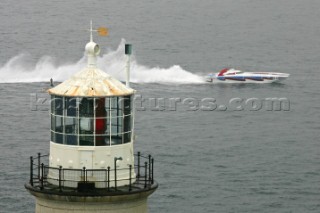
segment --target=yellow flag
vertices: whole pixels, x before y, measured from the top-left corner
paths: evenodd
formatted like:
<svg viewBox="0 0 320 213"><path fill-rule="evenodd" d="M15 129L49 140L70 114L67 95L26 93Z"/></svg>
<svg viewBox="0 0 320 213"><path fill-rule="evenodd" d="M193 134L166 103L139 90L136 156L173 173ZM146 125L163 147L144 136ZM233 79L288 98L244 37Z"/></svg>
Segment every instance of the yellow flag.
<svg viewBox="0 0 320 213"><path fill-rule="evenodd" d="M98 34L101 36L107 36L108 34L108 29L104 27L99 27L97 30Z"/></svg>

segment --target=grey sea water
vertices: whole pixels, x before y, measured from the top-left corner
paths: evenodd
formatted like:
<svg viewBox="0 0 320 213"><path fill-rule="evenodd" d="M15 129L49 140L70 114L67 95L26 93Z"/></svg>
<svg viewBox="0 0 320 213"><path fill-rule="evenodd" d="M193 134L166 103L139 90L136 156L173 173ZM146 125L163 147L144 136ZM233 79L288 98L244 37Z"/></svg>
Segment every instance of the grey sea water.
<svg viewBox="0 0 320 213"><path fill-rule="evenodd" d="M255 1L251 0L151 1L147 0L135 1L36 1L17 1L1 0L0 5L0 98L0 212L34 212L34 199L23 187L28 178L29 156L49 151L49 113L44 105L34 106L34 93L46 98L44 90L50 77L62 79L81 68L84 48L89 36L87 30L91 18L96 26L106 25L111 33L107 38L94 37L102 48L102 60L109 60L108 64L100 62L105 69L125 66L122 61L118 62L122 37L134 45L134 64L132 72L135 78L132 86L146 101L137 103L139 108L136 113L136 135L135 150L155 156L155 177L160 187L149 199L149 212L320 212L320 148L319 135L320 103L319 99L320 1L306 0ZM231 67L251 71L270 71L290 73L290 78L280 84L247 85L198 83L198 77L225 67ZM270 108L269 98L281 98L286 101L282 108ZM214 99L218 108L205 111L208 98ZM153 106L156 97L160 104L165 101L164 109ZM170 104L172 99L180 100L173 108ZM241 100L235 105L230 100ZM179 82L187 77L184 83Z"/></svg>

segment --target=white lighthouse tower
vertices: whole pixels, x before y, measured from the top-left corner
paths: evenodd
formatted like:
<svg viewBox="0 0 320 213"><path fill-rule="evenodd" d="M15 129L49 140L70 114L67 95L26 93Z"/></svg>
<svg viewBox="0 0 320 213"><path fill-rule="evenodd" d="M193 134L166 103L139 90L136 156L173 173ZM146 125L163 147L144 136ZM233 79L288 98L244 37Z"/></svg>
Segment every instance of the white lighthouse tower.
<svg viewBox="0 0 320 213"><path fill-rule="evenodd" d="M30 158L30 181L24 186L36 199L36 213L88 213L92 212L99 213L140 213L147 212L147 197L156 190L157 186L153 176L153 159L150 155L142 156L139 152L135 154L133 149L134 135L134 108L133 99L135 91L109 75L97 68L96 59L100 51L99 46L93 42L91 28L91 37L85 48L88 60L87 67L80 71L64 82L48 90L51 97L51 132L50 155L38 155Z"/></svg>

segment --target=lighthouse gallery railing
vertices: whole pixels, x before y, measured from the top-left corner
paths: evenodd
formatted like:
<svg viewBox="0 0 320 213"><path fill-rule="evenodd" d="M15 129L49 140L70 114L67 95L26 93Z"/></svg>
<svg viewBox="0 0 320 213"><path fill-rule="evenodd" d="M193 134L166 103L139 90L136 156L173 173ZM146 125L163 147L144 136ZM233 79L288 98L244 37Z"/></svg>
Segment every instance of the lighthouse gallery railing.
<svg viewBox="0 0 320 213"><path fill-rule="evenodd" d="M110 166L106 169L86 169L84 166L83 169L76 169L49 167L43 163L43 157L48 157L48 155L42 155L38 153L37 157L30 156L30 178L29 182L32 187L41 190L58 190L59 192L68 191L73 191L75 190L84 192L95 189L95 184L99 184L99 190L106 190L109 192L139 191L152 187L154 183L154 160L151 155L145 156L138 152L135 156L135 165L129 165L128 168L118 169L110 169ZM125 170L129 171L129 178L124 179L122 178L118 178L117 174L118 174ZM48 176L49 170L52 172L56 172L58 178L52 178ZM120 186L116 184L122 181L127 181L128 184ZM64 184L67 182L74 182L75 187L69 187L69 184ZM89 180L89 176L99 177L94 181ZM113 175L113 179L109 179L111 175ZM54 180L55 184L51 184ZM133 169L136 174L134 175Z"/></svg>

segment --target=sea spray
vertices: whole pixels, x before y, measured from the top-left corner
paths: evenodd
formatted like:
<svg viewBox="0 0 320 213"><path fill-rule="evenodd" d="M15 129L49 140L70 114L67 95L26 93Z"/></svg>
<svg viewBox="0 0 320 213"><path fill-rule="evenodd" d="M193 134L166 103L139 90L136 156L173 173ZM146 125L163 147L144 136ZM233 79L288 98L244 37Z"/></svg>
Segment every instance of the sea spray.
<svg viewBox="0 0 320 213"><path fill-rule="evenodd" d="M53 58L49 56L44 56L38 60L38 62L34 66L26 65L31 55L25 54L19 54L11 59L0 68L0 83L31 82L45 82L50 80L51 78L55 81L63 81L67 79L72 75L84 68L86 65L86 57L84 56L75 63L60 65L59 66L55 65ZM204 81L202 77L185 70L178 65L174 65L168 68L153 67L152 68L139 64L133 55L131 58L131 82L138 83L181 83L179 84L203 83ZM125 69L126 61L124 52L125 40L122 39L116 50L108 50L106 53L99 57L97 62L99 69L103 70L112 76L122 81L125 81Z"/></svg>

